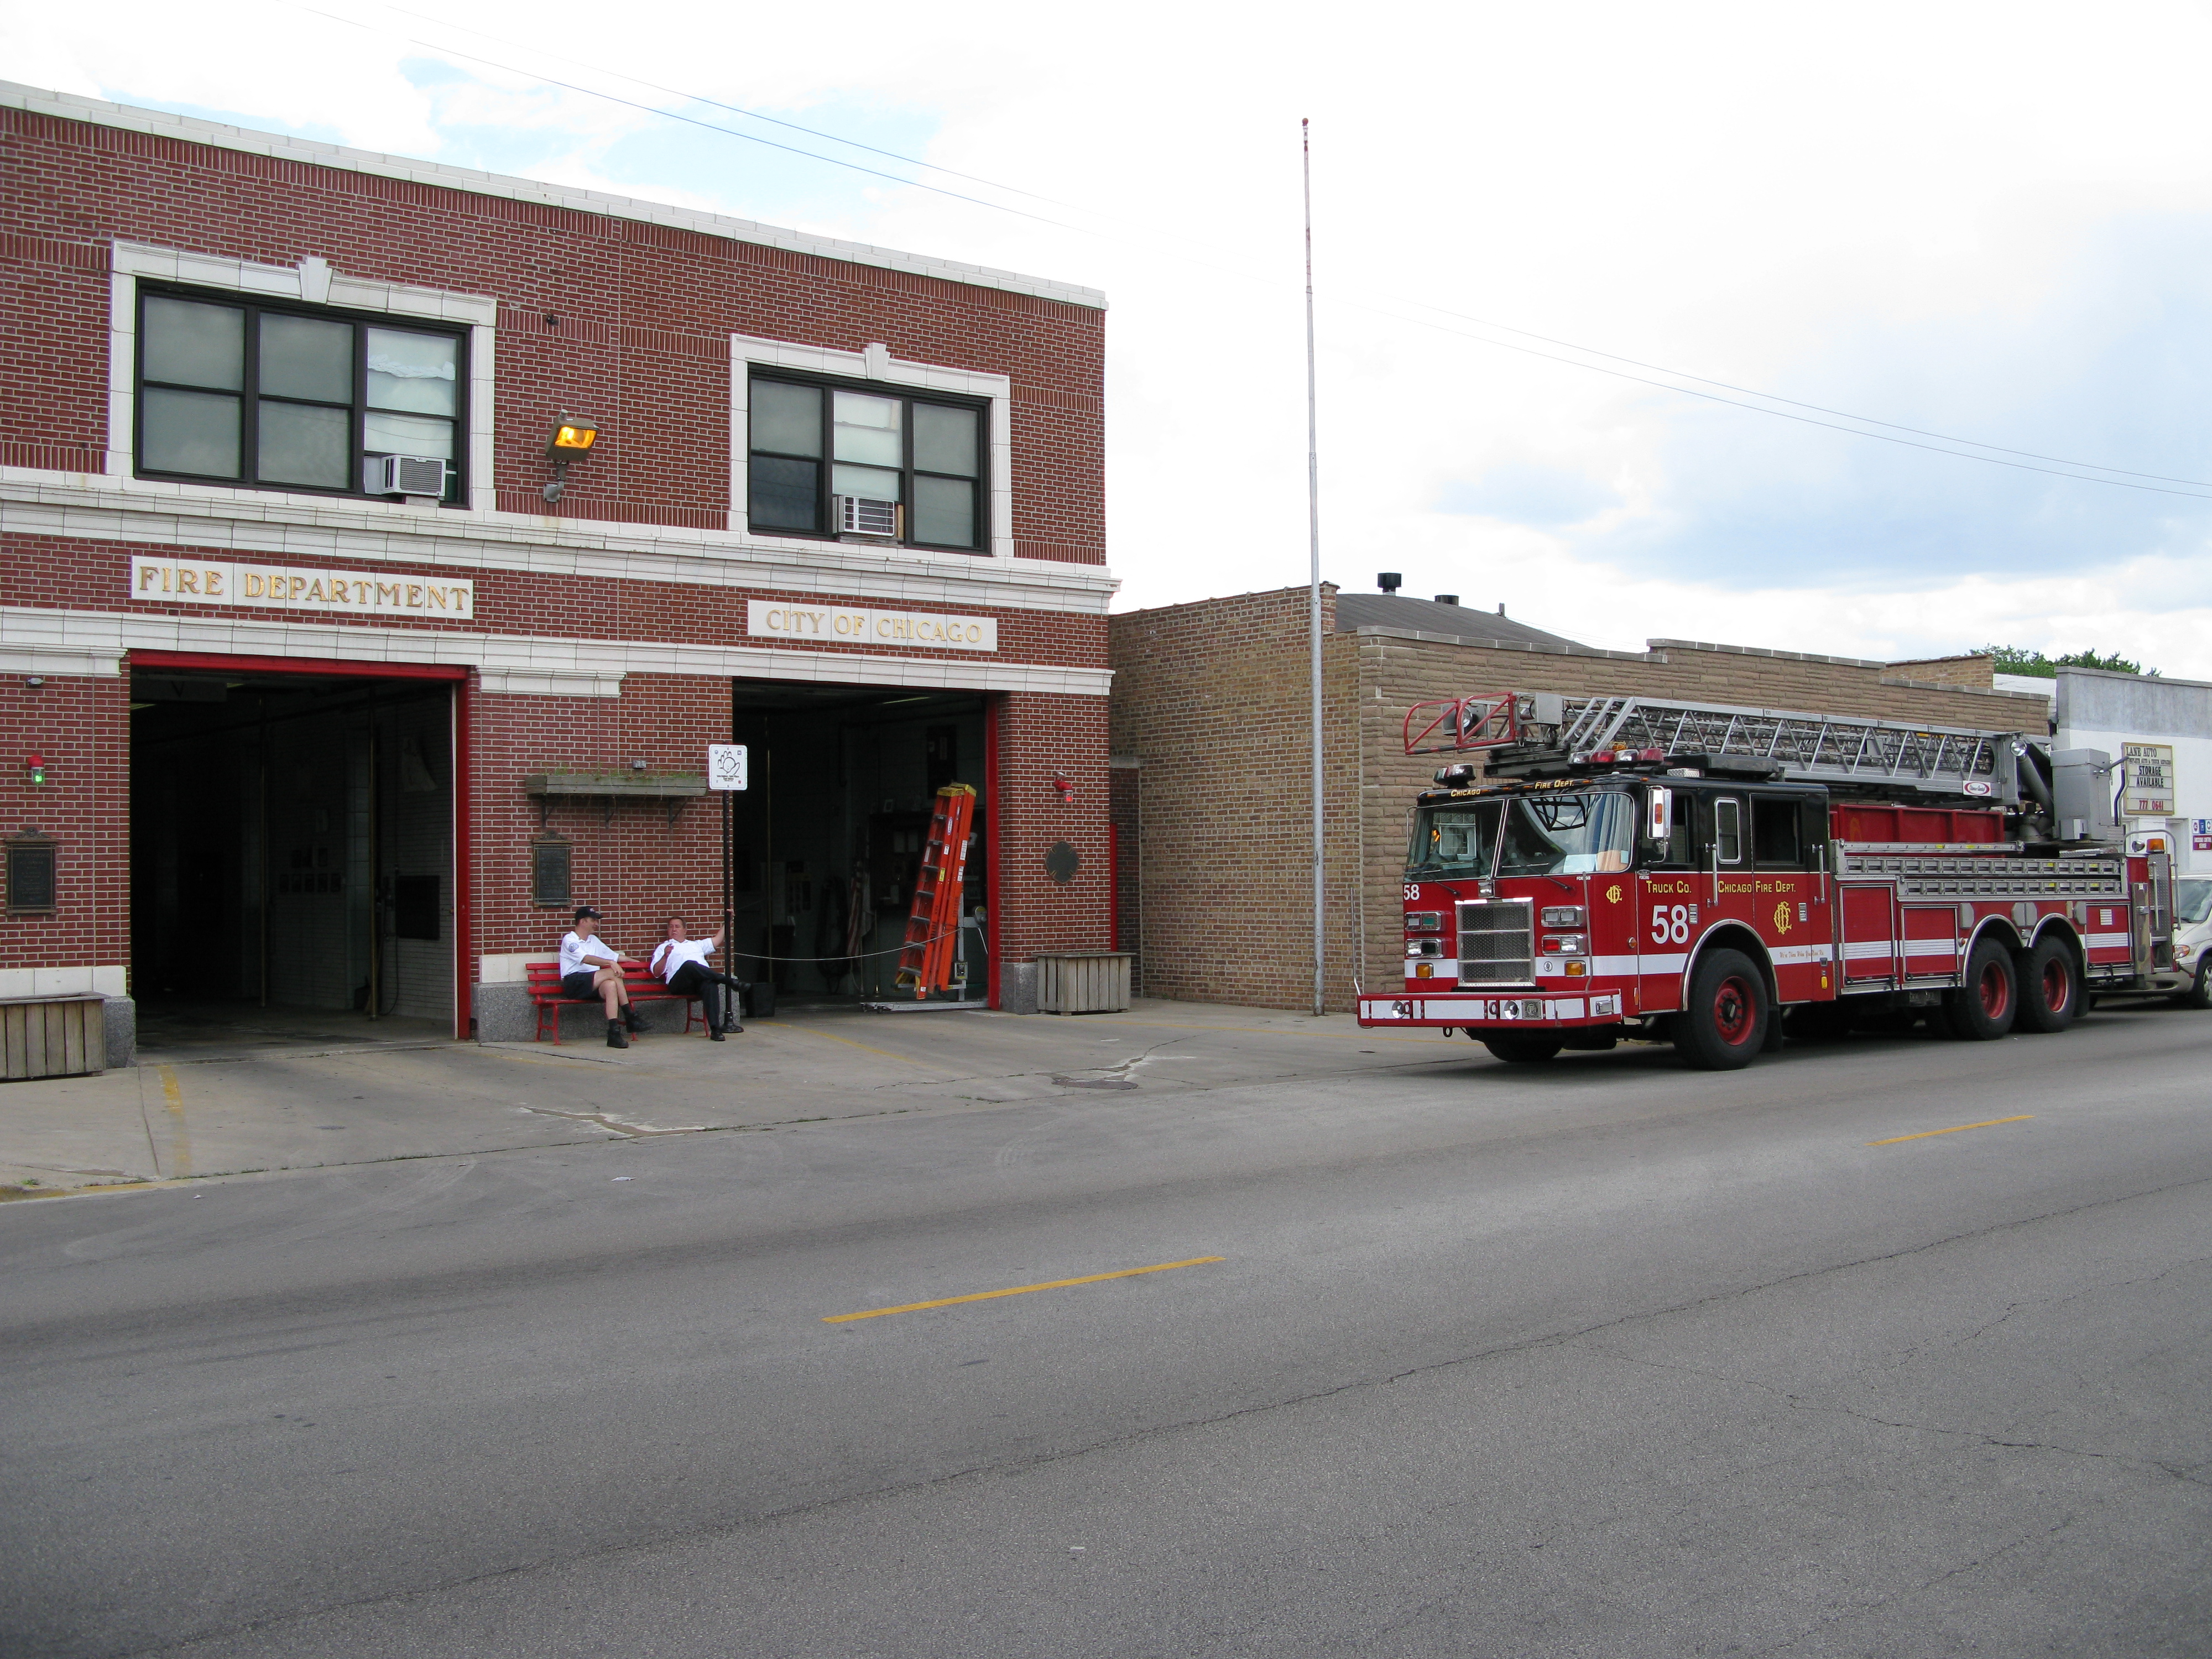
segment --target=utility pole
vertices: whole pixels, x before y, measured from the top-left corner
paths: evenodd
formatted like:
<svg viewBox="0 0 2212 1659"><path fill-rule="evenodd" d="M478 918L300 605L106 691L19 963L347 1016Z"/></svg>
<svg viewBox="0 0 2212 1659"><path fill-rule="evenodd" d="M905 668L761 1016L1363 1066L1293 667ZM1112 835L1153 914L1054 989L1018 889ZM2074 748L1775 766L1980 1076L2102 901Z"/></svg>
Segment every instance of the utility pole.
<svg viewBox="0 0 2212 1659"><path fill-rule="evenodd" d="M1313 944L1312 1013L1320 1018L1324 1009L1325 890L1323 797L1322 653L1320 534L1318 510L1317 406L1313 283L1310 119L1301 119L1304 215L1305 309L1309 418L1310 623Z"/></svg>

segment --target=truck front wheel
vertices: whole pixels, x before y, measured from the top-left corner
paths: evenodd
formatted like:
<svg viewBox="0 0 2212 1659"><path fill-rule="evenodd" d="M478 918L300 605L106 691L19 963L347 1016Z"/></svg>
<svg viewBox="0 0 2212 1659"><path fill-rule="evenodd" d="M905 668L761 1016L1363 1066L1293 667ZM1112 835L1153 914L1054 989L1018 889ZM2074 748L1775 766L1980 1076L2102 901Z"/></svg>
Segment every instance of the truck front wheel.
<svg viewBox="0 0 2212 1659"><path fill-rule="evenodd" d="M1734 950L1717 949L1704 954L1692 979L1687 1006L1674 1020L1674 1042L1680 1054L1694 1068L1711 1070L1737 1069L1748 1065L1765 1044L1772 1013L1763 974L1749 957Z"/></svg>
<svg viewBox="0 0 2212 1659"><path fill-rule="evenodd" d="M1499 1060L1512 1064L1534 1063L1550 1060L1559 1054L1564 1045L1560 1038L1515 1035L1483 1036L1479 1039L1488 1051Z"/></svg>

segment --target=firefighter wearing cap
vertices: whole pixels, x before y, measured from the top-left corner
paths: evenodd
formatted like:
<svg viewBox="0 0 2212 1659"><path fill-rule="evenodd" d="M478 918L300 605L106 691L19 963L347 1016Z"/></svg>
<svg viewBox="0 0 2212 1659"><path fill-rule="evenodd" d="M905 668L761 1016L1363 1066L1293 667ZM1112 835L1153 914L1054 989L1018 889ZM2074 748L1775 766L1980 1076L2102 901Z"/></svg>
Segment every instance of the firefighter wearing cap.
<svg viewBox="0 0 2212 1659"><path fill-rule="evenodd" d="M563 937L560 945L561 984L565 995L578 1000L602 1000L608 1021L607 1046L620 1048L629 1047L629 1035L647 1029L630 1005L624 976L613 951L596 936L596 923L601 914L588 905L576 908L574 929Z"/></svg>

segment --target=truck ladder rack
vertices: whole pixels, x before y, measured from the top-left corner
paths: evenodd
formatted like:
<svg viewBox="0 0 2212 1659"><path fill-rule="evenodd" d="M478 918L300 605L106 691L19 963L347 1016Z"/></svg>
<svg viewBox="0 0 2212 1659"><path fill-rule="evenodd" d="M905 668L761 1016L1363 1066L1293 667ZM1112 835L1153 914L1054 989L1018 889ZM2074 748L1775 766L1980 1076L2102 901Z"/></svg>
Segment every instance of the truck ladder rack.
<svg viewBox="0 0 2212 1659"><path fill-rule="evenodd" d="M1406 717L1404 745L1407 755L1485 752L1493 775L1523 767L1585 761L1596 754L1690 762L1699 757L1773 762L1786 779L1973 799L2007 805L2018 802L2017 734L1638 696L1564 697L1549 694L1498 693L1417 704Z"/></svg>

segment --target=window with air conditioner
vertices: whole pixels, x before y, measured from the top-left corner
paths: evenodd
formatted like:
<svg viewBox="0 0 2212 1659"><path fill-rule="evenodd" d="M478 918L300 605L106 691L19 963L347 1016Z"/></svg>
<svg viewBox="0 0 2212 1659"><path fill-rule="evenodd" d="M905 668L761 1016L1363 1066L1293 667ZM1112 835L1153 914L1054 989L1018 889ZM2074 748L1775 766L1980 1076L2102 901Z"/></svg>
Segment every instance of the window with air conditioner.
<svg viewBox="0 0 2212 1659"><path fill-rule="evenodd" d="M468 373L465 331L403 325L325 309L285 306L146 286L138 298L135 453L140 477L337 495L462 500Z"/></svg>
<svg viewBox="0 0 2212 1659"><path fill-rule="evenodd" d="M973 552L986 549L988 404L981 400L954 400L811 380L755 374L749 386L748 521L754 532L787 535L867 538L909 546Z"/></svg>

